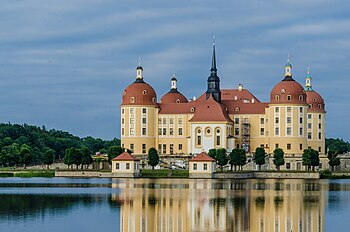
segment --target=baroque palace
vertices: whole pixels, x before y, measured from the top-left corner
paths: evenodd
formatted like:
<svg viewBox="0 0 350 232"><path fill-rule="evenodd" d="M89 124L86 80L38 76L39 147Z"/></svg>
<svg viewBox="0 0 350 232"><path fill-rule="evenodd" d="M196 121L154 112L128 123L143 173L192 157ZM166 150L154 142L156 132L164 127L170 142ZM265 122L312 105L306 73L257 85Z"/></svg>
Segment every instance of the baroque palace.
<svg viewBox="0 0 350 232"><path fill-rule="evenodd" d="M302 166L302 158L303 150L310 147L319 151L321 164L324 169L326 164L325 147L325 108L324 99L312 88L310 72L307 72L305 87L292 78L292 66L289 60L285 66L285 77L271 89L269 102L262 102L240 84L237 89L220 89L220 79L217 74L215 47L214 42L210 75L207 80L207 91L196 99L188 100L177 88L177 80L174 75L171 80L171 89L157 101L156 91L143 79L143 68L139 65L136 69L136 80L124 90L122 95L121 114L121 142L122 146L129 149L136 155L147 154L149 148L156 147L161 155L194 155L213 148L226 148L228 152L235 148L244 148L248 154L254 152L257 147L263 147L267 154L272 154L275 148L282 148L285 153L286 169L300 170ZM268 163L273 163L271 158Z"/></svg>

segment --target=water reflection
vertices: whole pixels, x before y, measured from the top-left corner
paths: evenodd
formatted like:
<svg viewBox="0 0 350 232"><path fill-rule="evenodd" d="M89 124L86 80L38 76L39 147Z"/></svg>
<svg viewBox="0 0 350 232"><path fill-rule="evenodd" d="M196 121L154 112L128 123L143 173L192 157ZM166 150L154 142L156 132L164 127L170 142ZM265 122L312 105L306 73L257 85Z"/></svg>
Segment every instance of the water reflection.
<svg viewBox="0 0 350 232"><path fill-rule="evenodd" d="M327 203L326 196L329 183L320 181L288 180L238 180L234 181L171 179L152 180L148 179L128 179L112 183L112 188L117 188L122 191L118 194L112 194L111 200L120 205L120 231L282 231L324 231L324 211Z"/></svg>

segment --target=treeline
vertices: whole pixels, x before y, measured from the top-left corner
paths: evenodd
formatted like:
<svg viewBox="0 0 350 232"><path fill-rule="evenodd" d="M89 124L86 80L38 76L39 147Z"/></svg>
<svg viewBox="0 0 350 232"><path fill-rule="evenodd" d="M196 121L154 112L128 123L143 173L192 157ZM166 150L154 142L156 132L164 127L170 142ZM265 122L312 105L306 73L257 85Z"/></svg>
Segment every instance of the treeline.
<svg viewBox="0 0 350 232"><path fill-rule="evenodd" d="M70 148L75 148L80 149L85 148L89 150L89 155L99 151L105 154L111 146L120 146L120 140L116 138L112 140L106 141L99 138L94 138L90 137L80 138L67 132L51 129L53 130L48 130L43 126L41 127L24 124L23 125L7 123L8 124L2 123L0 126L0 166L9 166L26 165L36 163L50 163L50 159L54 160L63 159L66 150Z"/></svg>
<svg viewBox="0 0 350 232"><path fill-rule="evenodd" d="M332 138L328 138L330 139L326 139L326 147L327 151L337 151L338 154L341 154L346 153L350 151L350 143L341 139L337 138L336 139Z"/></svg>

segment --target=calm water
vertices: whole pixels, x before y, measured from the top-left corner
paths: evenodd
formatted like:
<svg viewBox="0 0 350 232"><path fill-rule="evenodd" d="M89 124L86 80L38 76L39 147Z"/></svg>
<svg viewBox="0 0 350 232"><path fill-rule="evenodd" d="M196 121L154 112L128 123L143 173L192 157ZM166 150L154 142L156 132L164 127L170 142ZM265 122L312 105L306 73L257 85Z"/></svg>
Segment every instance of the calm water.
<svg viewBox="0 0 350 232"><path fill-rule="evenodd" d="M0 178L0 231L12 232L25 231L45 232L80 231L151 231L277 231L350 231L350 180L319 180L315 181L295 180L248 180L238 181L163 179L158 180L142 179L80 179L58 178Z"/></svg>

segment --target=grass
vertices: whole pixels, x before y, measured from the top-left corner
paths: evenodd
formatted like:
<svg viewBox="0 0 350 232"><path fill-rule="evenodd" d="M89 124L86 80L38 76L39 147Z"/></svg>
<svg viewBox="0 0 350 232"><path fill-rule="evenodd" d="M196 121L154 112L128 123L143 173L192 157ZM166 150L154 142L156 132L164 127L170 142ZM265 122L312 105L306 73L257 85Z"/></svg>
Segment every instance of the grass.
<svg viewBox="0 0 350 232"><path fill-rule="evenodd" d="M348 173L349 175L344 175L346 174L340 175L333 175L331 171L327 170L323 170L325 171L321 171L320 174L320 178L323 179L350 179L350 174L350 173Z"/></svg>
<svg viewBox="0 0 350 232"><path fill-rule="evenodd" d="M141 177L144 178L187 178L189 177L189 173L188 170L174 170L160 169L152 170L144 169L142 170L141 171Z"/></svg>
<svg viewBox="0 0 350 232"><path fill-rule="evenodd" d="M55 172L51 170L52 171L37 171L30 170L26 171L11 172L10 171L4 172L0 172L0 177L36 177L53 177L55 176Z"/></svg>

